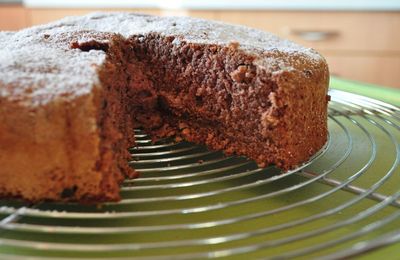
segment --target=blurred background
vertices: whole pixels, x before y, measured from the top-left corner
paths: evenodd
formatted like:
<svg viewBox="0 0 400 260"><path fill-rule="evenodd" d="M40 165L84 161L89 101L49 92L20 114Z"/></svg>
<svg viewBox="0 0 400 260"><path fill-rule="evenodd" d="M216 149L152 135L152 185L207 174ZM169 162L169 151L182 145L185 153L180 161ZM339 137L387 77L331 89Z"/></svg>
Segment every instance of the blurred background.
<svg viewBox="0 0 400 260"><path fill-rule="evenodd" d="M191 16L224 21L231 23L246 25L268 31L306 46L314 48L325 56L329 64L332 75L352 80L400 89L400 0L292 0L247 0L243 1L211 0L177 0L173 1L151 0L88 0L84 1L74 0L27 0L23 1L15 0L0 0L0 30L15 30L56 20L66 16L81 15L95 11L133 11L163 16L168 15Z"/></svg>

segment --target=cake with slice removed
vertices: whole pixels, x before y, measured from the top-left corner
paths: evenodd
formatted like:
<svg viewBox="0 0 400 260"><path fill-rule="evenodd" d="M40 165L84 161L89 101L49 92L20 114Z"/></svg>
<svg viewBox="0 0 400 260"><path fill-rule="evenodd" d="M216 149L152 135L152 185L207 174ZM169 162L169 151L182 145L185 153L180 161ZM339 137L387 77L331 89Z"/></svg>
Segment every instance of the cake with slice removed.
<svg viewBox="0 0 400 260"><path fill-rule="evenodd" d="M21 198L33 202L46 200L91 203L120 200L119 185L125 178L133 178L137 173L127 165L129 155L127 148L135 144L133 128L142 127L155 139L171 136L206 145L211 149L223 150L227 154L243 155L254 160L262 167L273 164L285 170L301 164L323 147L327 139L327 93L329 74L325 59L315 51L282 39L268 33L244 27L185 17L159 17L129 13L96 13L81 17L70 17L50 24L29 28L19 32L0 32L0 169L0 198Z"/></svg>

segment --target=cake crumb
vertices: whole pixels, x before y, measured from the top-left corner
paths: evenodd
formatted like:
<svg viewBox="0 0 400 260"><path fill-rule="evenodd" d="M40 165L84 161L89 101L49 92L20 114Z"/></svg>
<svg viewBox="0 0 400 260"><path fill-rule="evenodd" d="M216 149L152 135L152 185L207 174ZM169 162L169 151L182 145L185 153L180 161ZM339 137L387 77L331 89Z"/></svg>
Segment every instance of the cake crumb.
<svg viewBox="0 0 400 260"><path fill-rule="evenodd" d="M233 50L237 50L238 49L240 45L239 42L235 41L231 41L228 45L229 48Z"/></svg>
<svg viewBox="0 0 400 260"><path fill-rule="evenodd" d="M241 83L245 80L248 69L246 65L239 65L236 70L230 73L231 78L236 82Z"/></svg>

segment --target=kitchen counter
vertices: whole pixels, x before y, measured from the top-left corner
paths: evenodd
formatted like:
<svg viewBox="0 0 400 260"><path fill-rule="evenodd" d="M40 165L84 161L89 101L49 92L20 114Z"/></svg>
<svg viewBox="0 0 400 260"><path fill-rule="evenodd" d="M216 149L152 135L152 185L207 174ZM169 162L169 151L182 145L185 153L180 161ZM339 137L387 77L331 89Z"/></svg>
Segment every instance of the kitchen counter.
<svg viewBox="0 0 400 260"><path fill-rule="evenodd" d="M242 1L220 0L205 0L201 1L195 0L174 0L170 1L160 0L149 0L145 1L141 0L115 0L111 1L105 0L88 0L84 1L78 0L61 0L57 1L49 0L22 0L25 6L33 8L150 8L173 9L206 10L292 10L338 11L393 11L400 10L400 1L386 0L326 0L322 1L318 0L303 0L291 1L269 0L252 0Z"/></svg>

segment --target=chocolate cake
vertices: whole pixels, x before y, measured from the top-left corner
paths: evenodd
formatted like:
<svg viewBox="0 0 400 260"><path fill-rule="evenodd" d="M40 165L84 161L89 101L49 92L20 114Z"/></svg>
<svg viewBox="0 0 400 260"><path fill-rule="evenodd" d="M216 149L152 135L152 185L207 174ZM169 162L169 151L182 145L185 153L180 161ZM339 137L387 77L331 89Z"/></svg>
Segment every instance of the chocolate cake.
<svg viewBox="0 0 400 260"><path fill-rule="evenodd" d="M268 33L244 27L191 18L175 17L159 17L128 13L96 13L81 17L70 17L57 22L20 31L0 33L0 152L0 198L16 197L35 202L45 200L90 202L115 201L119 199L119 184L127 177L135 177L136 173L126 164L129 157L127 148L135 144L133 128L142 127L155 139L170 136L206 145L211 149L223 150L227 154L243 155L254 160L262 167L273 164L283 169L289 169L305 161L325 144L327 137L327 91L329 75L325 60L315 51L278 38Z"/></svg>

